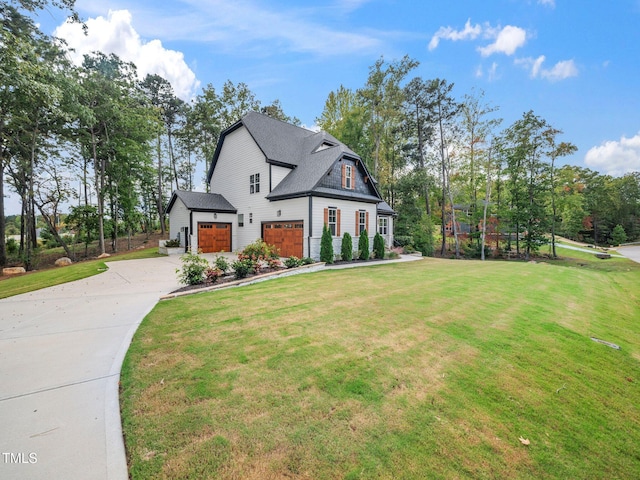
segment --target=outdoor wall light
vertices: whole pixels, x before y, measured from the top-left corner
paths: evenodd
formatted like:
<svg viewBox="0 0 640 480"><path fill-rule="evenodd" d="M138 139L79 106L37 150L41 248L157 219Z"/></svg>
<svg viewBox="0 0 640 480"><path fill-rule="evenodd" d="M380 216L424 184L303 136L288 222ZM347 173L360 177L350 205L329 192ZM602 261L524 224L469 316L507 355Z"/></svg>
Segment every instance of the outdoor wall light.
<svg viewBox="0 0 640 480"><path fill-rule="evenodd" d="M281 215L281 210L278 210L277 213L277 217L280 217Z"/></svg>

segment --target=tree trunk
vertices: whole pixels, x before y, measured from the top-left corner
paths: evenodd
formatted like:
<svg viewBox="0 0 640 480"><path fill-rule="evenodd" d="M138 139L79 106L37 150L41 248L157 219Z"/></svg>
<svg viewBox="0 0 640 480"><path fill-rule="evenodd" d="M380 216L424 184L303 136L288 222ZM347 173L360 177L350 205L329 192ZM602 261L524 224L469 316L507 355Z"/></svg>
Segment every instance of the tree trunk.
<svg viewBox="0 0 640 480"><path fill-rule="evenodd" d="M483 219L481 235L481 260L485 260L486 225L487 221L487 212L490 198L491 190L491 156L492 150L490 145L488 154L487 165L487 171L486 186L484 203L483 212Z"/></svg>
<svg viewBox="0 0 640 480"><path fill-rule="evenodd" d="M554 169L554 162L555 158L553 156L551 159L551 184L552 206L552 223L551 228L552 250L552 257L557 258L556 248L555 233L556 214L555 195Z"/></svg>
<svg viewBox="0 0 640 480"><path fill-rule="evenodd" d="M5 267L7 264L6 239L5 234L6 222L4 206L4 164L3 153L4 152L0 151L0 267Z"/></svg>
<svg viewBox="0 0 640 480"><path fill-rule="evenodd" d="M445 151L441 107L438 103L438 114L440 134L440 139L441 143L440 147L441 153L442 185L442 206L441 210L442 228L442 234L441 255L444 256L446 248L445 210L446 206L446 193L447 189L446 180L446 168L444 151ZM452 214L453 212L453 204L452 206Z"/></svg>
<svg viewBox="0 0 640 480"><path fill-rule="evenodd" d="M96 139L94 130L92 129L91 133L92 139L92 150L95 174L95 180L98 214L99 238L99 248L100 254L106 254L104 236L104 200L103 196L104 188L104 176L105 168L104 161L97 158Z"/></svg>
<svg viewBox="0 0 640 480"><path fill-rule="evenodd" d="M36 204L43 218L47 224L53 236L56 240L63 248L66 254L66 256L75 261L75 254L71 251L69 247L62 237L58 233L55 223L51 221L50 216L46 214L42 206L44 205ZM55 219L55 213L54 216Z"/></svg>
<svg viewBox="0 0 640 480"><path fill-rule="evenodd" d="M158 194L156 200L156 205L158 213L158 216L160 223L161 234L164 236L165 232L163 199L162 190L162 169L161 150L160 137L158 134L157 143L158 169Z"/></svg>

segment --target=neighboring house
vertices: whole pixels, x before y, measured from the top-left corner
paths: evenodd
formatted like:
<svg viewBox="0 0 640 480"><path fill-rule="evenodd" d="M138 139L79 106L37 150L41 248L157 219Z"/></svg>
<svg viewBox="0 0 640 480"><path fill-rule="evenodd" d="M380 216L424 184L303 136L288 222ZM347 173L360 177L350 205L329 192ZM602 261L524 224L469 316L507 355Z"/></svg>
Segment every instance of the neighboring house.
<svg viewBox="0 0 640 480"><path fill-rule="evenodd" d="M281 257L293 256L319 258L321 234L326 223L334 238L334 252L340 253L342 236L348 231L354 238L354 248L357 248L359 234L366 229L372 246L374 233L379 230L387 245L393 245L393 221L396 214L382 199L371 176L359 156L332 136L324 132L315 132L289 124L262 114L251 112L222 132L207 177L211 193L175 191L168 205L171 238L179 238L183 246L204 252L237 251L259 238L279 248Z"/></svg>

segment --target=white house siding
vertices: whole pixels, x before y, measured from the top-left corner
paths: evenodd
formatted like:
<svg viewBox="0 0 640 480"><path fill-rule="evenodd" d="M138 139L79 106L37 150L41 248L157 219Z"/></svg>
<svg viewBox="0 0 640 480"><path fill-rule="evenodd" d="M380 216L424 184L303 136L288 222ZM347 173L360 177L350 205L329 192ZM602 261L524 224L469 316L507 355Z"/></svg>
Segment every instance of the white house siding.
<svg viewBox="0 0 640 480"><path fill-rule="evenodd" d="M379 215L378 218L387 218L388 225L387 234L382 236L387 247L393 247L393 224L394 218L389 215ZM376 222L376 232L378 227L378 225Z"/></svg>
<svg viewBox="0 0 640 480"><path fill-rule="evenodd" d="M278 184L292 171L290 168L283 167L275 165L271 165L271 190L275 189Z"/></svg>
<svg viewBox="0 0 640 480"><path fill-rule="evenodd" d="M185 235L184 228L189 228L189 211L181 200L177 198L173 206L169 215L170 229L169 233L170 239L174 239L179 238L181 246L185 247Z"/></svg>
<svg viewBox="0 0 640 480"><path fill-rule="evenodd" d="M308 237L308 199L302 198L271 202L265 198L269 193L269 167L272 167L272 183L274 178L274 166L277 170L275 177L281 177L286 169L268 164L262 152L244 126L226 135L210 184L211 191L222 195L237 209L237 215L233 215L232 234L233 251L239 251L249 244L262 237L261 227L263 222L303 220L304 224L304 237ZM260 193L250 194L250 175L260 174ZM238 217L241 213L244 217L244 226L239 228ZM304 250L307 256L307 245L305 240ZM280 216L276 215L280 209Z"/></svg>
<svg viewBox="0 0 640 480"><path fill-rule="evenodd" d="M357 252L359 237L356 233L356 211L364 210L369 213L368 235L370 252L373 246L373 238L377 230L376 204L374 204L317 197L313 197L313 220L312 231L313 235L310 241L311 245L311 252L309 256L315 259L319 259L321 238L324 224L324 209L330 207L334 207L340 210L340 236L333 236L333 248L336 255L340 255L342 243L342 237L347 231L353 238L353 249Z"/></svg>

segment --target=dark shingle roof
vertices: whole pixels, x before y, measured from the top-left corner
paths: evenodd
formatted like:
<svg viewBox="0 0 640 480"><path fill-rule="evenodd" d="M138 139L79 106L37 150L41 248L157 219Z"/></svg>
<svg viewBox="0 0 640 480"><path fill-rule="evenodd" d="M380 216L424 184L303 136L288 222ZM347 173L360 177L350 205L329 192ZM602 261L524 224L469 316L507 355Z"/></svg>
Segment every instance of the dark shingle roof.
<svg viewBox="0 0 640 480"><path fill-rule="evenodd" d="M393 215L393 216L397 215L397 214L387 202L383 201L378 203L377 208L377 214L380 215Z"/></svg>
<svg viewBox="0 0 640 480"><path fill-rule="evenodd" d="M256 112L249 112L238 122L222 132L217 148L208 173L208 181L210 181L218 159L223 141L226 135L243 126L245 127L265 156L268 162L293 168L291 172L266 196L270 199L274 200L315 193L330 195L330 192L320 192L318 185L323 176L331 169L334 163L344 156L359 160L359 156L348 147L327 132L316 132L302 128ZM375 195L368 195L353 193L349 195L355 199L372 202L381 200L374 183L372 186ZM362 162L360 162L366 176L371 177Z"/></svg>
<svg viewBox="0 0 640 480"><path fill-rule="evenodd" d="M189 210L205 212L234 213L238 211L220 194L199 192L179 191L177 190L173 192L170 202L167 207L167 213L169 213L177 198L181 200Z"/></svg>

